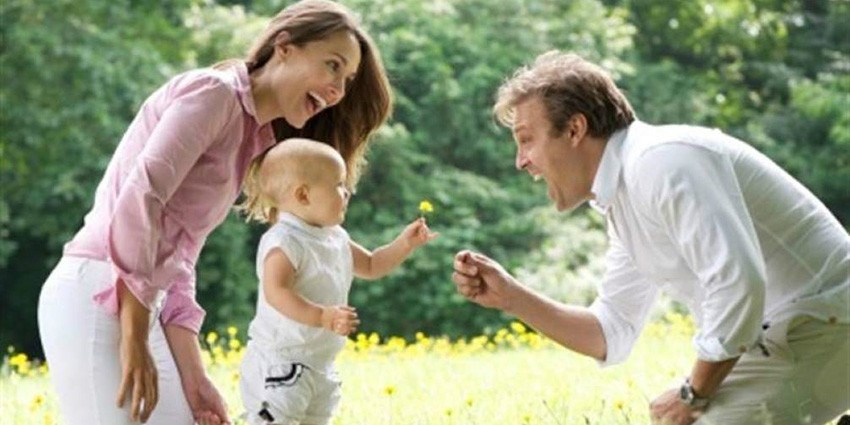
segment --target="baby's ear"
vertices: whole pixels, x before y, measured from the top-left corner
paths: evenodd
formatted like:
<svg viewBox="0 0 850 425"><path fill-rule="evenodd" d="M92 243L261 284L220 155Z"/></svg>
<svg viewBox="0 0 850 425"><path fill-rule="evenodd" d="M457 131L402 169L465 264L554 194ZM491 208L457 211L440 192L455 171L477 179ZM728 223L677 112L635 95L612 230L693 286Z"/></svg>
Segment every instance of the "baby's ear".
<svg viewBox="0 0 850 425"><path fill-rule="evenodd" d="M309 197L309 186L306 184L300 184L293 189L293 194L295 199L299 204L304 205L309 205L310 202Z"/></svg>

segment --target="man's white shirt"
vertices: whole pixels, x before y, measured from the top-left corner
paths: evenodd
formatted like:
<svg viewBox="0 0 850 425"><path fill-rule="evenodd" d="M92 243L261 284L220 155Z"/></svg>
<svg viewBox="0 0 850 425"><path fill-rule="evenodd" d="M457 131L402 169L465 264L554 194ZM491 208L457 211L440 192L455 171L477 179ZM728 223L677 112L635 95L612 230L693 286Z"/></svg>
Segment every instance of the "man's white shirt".
<svg viewBox="0 0 850 425"><path fill-rule="evenodd" d="M699 360L720 361L739 356L760 344L762 326L804 314L829 322L850 323L850 237L838 221L814 195L765 156L743 142L715 130L690 126L653 126L638 121L610 136L592 187L595 198L591 205L606 215L610 245L606 256L607 269L599 289L599 295L590 308L601 324L608 350L603 366L625 361L646 321L660 289L689 308L700 330L693 339Z"/></svg>

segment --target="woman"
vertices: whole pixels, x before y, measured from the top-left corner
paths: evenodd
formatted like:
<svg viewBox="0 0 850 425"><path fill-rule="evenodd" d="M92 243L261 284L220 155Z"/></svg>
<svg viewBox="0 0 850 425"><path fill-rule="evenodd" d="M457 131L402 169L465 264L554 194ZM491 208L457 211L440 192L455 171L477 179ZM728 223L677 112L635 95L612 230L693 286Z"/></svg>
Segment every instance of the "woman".
<svg viewBox="0 0 850 425"><path fill-rule="evenodd" d="M324 141L339 151L352 171L358 167L368 136L385 121L391 108L388 82L377 50L346 8L328 1L306 0L290 6L277 15L249 53L247 61L232 61L179 75L151 95L125 133L97 189L93 207L82 228L65 247L64 254L42 289L39 305L40 334L65 422L70 425L125 424L137 421L154 424L229 423L225 403L203 370L197 336L205 312L195 301L194 267L205 238L226 216L236 198L248 169L277 140L298 136Z"/></svg>

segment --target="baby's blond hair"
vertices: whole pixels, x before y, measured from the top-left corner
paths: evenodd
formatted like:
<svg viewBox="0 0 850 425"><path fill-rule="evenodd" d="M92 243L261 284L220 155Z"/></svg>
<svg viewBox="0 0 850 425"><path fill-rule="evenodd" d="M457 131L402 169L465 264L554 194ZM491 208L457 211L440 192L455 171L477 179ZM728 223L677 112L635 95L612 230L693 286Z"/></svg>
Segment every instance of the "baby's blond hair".
<svg viewBox="0 0 850 425"><path fill-rule="evenodd" d="M310 184L325 176L329 166L345 168L345 162L339 152L327 144L308 139L295 138L282 141L266 151L259 160L259 167L253 167L246 177L243 187L245 199L237 208L246 215L247 219L269 224L276 222L278 218L279 203L291 190L296 185L302 183Z"/></svg>

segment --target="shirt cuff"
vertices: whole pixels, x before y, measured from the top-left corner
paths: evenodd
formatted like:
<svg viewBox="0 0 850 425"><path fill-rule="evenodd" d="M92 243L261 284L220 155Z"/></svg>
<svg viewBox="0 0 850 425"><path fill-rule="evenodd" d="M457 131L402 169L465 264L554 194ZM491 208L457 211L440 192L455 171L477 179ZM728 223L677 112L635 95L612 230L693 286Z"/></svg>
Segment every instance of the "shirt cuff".
<svg viewBox="0 0 850 425"><path fill-rule="evenodd" d="M604 360L597 360L597 364L601 367L609 367L624 362L628 357L631 351L635 338L629 335L635 333L634 329L630 329L629 325L620 323L617 319L615 313L611 312L604 304L597 299L588 307L591 313L595 315L601 326L606 345L606 355ZM631 339L632 343L628 343Z"/></svg>
<svg viewBox="0 0 850 425"><path fill-rule="evenodd" d="M139 280L121 272L113 267L113 283L93 296L93 300L104 308L108 314L117 316L119 311L119 299L117 289L118 280L121 279L124 283L128 291L150 312L155 312L160 305L161 301L164 296L164 292L145 284Z"/></svg>
<svg viewBox="0 0 850 425"><path fill-rule="evenodd" d="M698 335L694 337L693 342L698 359L707 362L719 362L738 357L751 350L755 349L763 344L763 338L760 332L755 341L748 343L732 340L728 341L724 344L719 338Z"/></svg>
<svg viewBox="0 0 850 425"><path fill-rule="evenodd" d="M171 293L166 297L164 306L160 316L160 321L163 326L170 325L176 325L187 329L197 335L200 331L206 313L195 300L192 296L176 293Z"/></svg>

